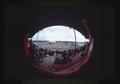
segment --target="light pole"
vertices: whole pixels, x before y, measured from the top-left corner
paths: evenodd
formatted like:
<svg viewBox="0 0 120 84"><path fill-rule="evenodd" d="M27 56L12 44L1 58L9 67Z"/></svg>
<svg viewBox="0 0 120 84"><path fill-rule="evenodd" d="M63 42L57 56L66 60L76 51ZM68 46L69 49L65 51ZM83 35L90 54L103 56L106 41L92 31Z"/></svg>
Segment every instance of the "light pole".
<svg viewBox="0 0 120 84"><path fill-rule="evenodd" d="M39 32L38 32L37 36L37 40L38 40Z"/></svg>
<svg viewBox="0 0 120 84"><path fill-rule="evenodd" d="M76 33L74 28L73 28L75 39L75 53L76 51Z"/></svg>

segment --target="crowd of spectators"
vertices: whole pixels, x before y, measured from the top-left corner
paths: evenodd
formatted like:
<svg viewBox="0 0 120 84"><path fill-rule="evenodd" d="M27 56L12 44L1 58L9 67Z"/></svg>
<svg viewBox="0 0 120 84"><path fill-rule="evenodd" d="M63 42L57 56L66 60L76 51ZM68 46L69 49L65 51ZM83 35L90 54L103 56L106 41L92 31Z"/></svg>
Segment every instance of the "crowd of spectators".
<svg viewBox="0 0 120 84"><path fill-rule="evenodd" d="M61 51L57 50L55 51L47 49L40 48L31 41L33 40L30 40L30 45L29 50L30 48L30 54L32 58L32 59L36 60L33 62L38 63L42 62L42 59L49 56L54 56L56 59L55 63L57 64L62 63L66 63L71 59L69 58L77 53L79 53L86 48L83 47L82 49L81 47L74 49L70 49Z"/></svg>

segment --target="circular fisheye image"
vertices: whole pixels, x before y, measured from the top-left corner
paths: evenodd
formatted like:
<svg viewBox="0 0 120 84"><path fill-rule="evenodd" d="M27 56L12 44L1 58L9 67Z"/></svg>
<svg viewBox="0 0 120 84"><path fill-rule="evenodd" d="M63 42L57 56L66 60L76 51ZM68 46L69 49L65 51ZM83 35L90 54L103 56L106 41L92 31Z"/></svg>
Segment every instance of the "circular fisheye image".
<svg viewBox="0 0 120 84"><path fill-rule="evenodd" d="M91 36L90 38L88 33L88 37L84 37L86 36L82 34L82 33L78 31L73 28L66 26L58 25L54 25L56 26L51 26L44 28L41 30L40 30L33 35L32 38L27 38L28 42L27 45L26 55L30 57L31 58L31 62L33 66L41 71L45 71L48 73L55 75L61 75L59 76L69 75L76 72L80 69L80 66L87 62L90 55L89 55L92 49L91 43L93 45L92 41L91 40Z"/></svg>

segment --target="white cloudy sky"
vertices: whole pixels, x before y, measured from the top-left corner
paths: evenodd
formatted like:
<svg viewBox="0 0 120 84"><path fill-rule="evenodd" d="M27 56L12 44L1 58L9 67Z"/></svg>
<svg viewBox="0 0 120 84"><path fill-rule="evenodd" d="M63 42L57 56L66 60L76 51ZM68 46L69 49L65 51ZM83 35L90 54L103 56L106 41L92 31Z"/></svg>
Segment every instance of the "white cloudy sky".
<svg viewBox="0 0 120 84"><path fill-rule="evenodd" d="M47 27L42 30L38 31L32 38L32 40L46 40L54 42L55 41L75 41L74 32L72 27L70 30L70 27L64 26L49 26L51 27ZM75 29L76 37L76 41L79 42L90 41L84 37L81 33L76 30Z"/></svg>

